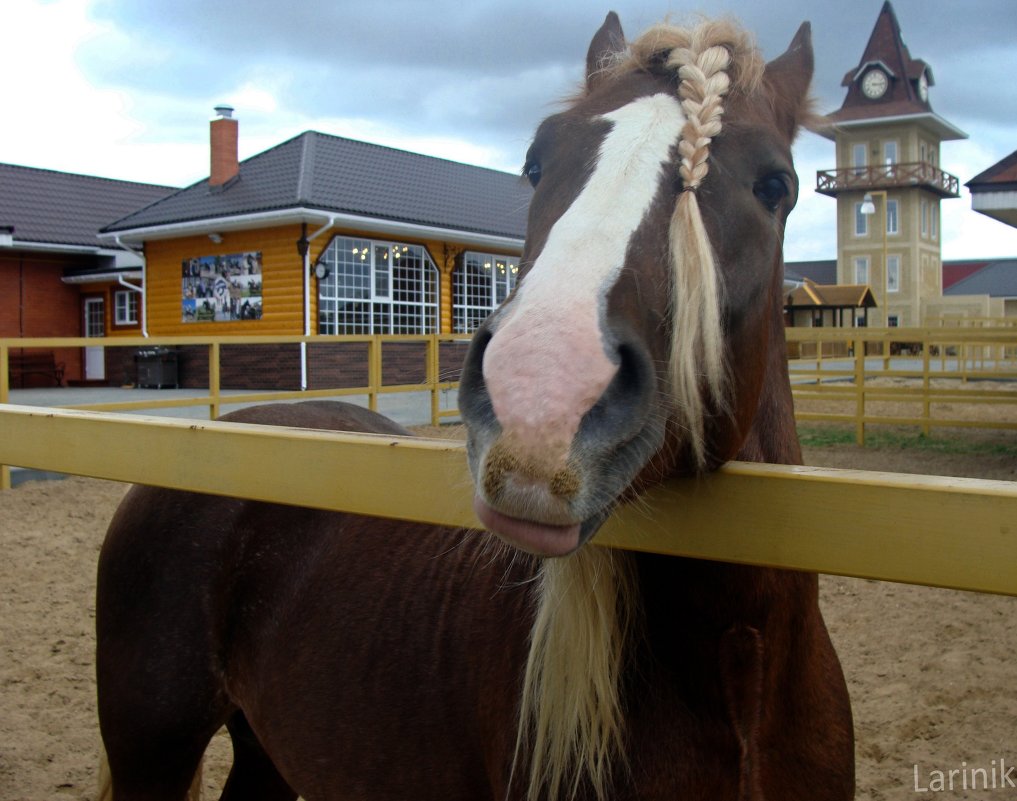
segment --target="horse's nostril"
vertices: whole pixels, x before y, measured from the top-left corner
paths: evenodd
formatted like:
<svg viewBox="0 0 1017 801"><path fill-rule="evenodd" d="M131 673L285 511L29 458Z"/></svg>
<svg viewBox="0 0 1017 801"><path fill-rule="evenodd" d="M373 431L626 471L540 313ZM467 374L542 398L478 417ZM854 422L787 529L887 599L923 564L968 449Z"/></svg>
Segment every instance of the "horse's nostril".
<svg viewBox="0 0 1017 801"><path fill-rule="evenodd" d="M495 417L483 374L483 364L484 354L493 335L486 325L478 329L474 335L463 363L460 377L459 406L464 420L469 426L488 425L495 423Z"/></svg>
<svg viewBox="0 0 1017 801"><path fill-rule="evenodd" d="M652 400L654 384L654 374L650 357L646 350L637 344L621 343L616 350L619 360L619 366L616 374L602 396L584 417L580 430L582 435L600 435L606 430L611 431L614 438L624 440L636 434L644 426L647 413Z"/></svg>

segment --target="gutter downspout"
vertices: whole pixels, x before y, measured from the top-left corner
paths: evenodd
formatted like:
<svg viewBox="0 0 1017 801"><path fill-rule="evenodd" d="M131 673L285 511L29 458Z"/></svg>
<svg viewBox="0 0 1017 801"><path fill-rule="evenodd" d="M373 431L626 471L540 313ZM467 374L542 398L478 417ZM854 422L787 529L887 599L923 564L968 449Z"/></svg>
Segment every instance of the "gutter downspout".
<svg viewBox="0 0 1017 801"><path fill-rule="evenodd" d="M143 248L140 250L129 246L122 242L120 235L115 235L114 239L118 247L135 253L141 258L142 282L140 287L129 283L122 276L118 276L118 283L127 288L140 293L141 297L141 327L142 335L145 339L149 337L147 326L147 262Z"/></svg>
<svg viewBox="0 0 1017 801"><path fill-rule="evenodd" d="M308 237L307 232L307 223L302 223L302 234L297 243L298 253L302 256L304 291L304 337L311 336L311 324L310 309L311 301L310 260L309 256L310 242L333 227L335 223L335 216L328 216L328 222ZM300 342L300 369L301 373L300 384L301 390L306 390L308 386L307 367L307 342Z"/></svg>

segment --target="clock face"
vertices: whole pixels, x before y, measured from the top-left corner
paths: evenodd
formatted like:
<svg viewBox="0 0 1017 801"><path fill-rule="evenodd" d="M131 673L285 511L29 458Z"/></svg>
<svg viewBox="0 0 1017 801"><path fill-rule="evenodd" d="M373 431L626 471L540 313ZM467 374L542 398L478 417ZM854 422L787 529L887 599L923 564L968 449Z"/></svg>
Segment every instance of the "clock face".
<svg viewBox="0 0 1017 801"><path fill-rule="evenodd" d="M862 81L862 90L866 97L872 99L876 99L882 96L886 91L888 87L888 80L887 76L882 70L875 68L866 73Z"/></svg>
<svg viewBox="0 0 1017 801"><path fill-rule="evenodd" d="M918 84L918 89L920 97L922 101L927 101L928 97L928 81L924 72L920 77Z"/></svg>

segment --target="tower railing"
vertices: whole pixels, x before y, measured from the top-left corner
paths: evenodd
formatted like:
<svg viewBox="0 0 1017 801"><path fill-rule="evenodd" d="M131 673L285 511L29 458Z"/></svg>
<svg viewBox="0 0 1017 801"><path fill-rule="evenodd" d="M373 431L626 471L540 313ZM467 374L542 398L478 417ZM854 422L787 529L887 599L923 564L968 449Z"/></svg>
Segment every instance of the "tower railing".
<svg viewBox="0 0 1017 801"><path fill-rule="evenodd" d="M831 197L846 191L865 191L873 189L924 188L944 198L959 198L959 181L957 177L943 171L927 162L911 162L877 165L859 166L817 171L816 191Z"/></svg>

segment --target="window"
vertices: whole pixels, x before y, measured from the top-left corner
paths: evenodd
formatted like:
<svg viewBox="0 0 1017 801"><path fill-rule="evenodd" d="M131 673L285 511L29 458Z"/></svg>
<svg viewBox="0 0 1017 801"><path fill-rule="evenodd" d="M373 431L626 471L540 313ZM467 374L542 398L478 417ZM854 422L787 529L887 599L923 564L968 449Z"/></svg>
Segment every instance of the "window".
<svg viewBox="0 0 1017 801"><path fill-rule="evenodd" d="M437 332L439 271L426 250L421 246L337 236L331 241L317 261L327 269L327 275L319 281L319 334L424 334Z"/></svg>
<svg viewBox="0 0 1017 801"><path fill-rule="evenodd" d="M900 269L901 259L900 255L891 255L887 257L887 292L898 292L900 288Z"/></svg>
<svg viewBox="0 0 1017 801"><path fill-rule="evenodd" d="M920 203L921 231L922 238L928 236L929 226L929 205L927 200L922 199Z"/></svg>
<svg viewBox="0 0 1017 801"><path fill-rule="evenodd" d="M864 143L852 145L851 165L854 169L854 175L859 176L865 174L865 168L867 164L867 145Z"/></svg>
<svg viewBox="0 0 1017 801"><path fill-rule="evenodd" d="M888 235L895 235L899 233L899 225L898 200L894 199L886 201L886 231Z"/></svg>
<svg viewBox="0 0 1017 801"><path fill-rule="evenodd" d="M899 315L888 315L888 327L899 327Z"/></svg>
<svg viewBox="0 0 1017 801"><path fill-rule="evenodd" d="M120 325L136 325L138 322L138 293L130 290L114 292L115 324Z"/></svg>
<svg viewBox="0 0 1017 801"><path fill-rule="evenodd" d="M462 263L453 275L453 332L458 333L469 333L475 330L492 311L505 300L516 284L518 271L518 258L467 251L463 254Z"/></svg>
<svg viewBox="0 0 1017 801"><path fill-rule="evenodd" d="M862 213L862 203L857 203L854 205L855 219L854 232L856 236L868 236L868 215Z"/></svg>
<svg viewBox="0 0 1017 801"><path fill-rule="evenodd" d="M939 204L934 202L931 206L930 217L930 227L932 240L938 239L939 208Z"/></svg>
<svg viewBox="0 0 1017 801"><path fill-rule="evenodd" d="M895 172L895 166L898 162L898 145L896 141L888 141L883 143L883 152L885 168L885 173L887 177L892 177Z"/></svg>
<svg viewBox="0 0 1017 801"><path fill-rule="evenodd" d="M854 262L855 279L854 280L855 284L864 285L869 283L869 257L864 256L862 257L855 257Z"/></svg>

